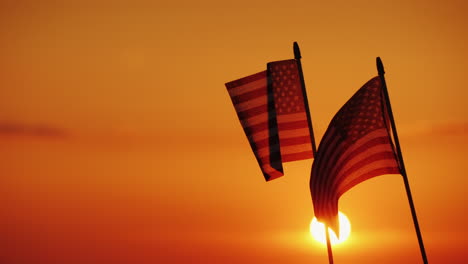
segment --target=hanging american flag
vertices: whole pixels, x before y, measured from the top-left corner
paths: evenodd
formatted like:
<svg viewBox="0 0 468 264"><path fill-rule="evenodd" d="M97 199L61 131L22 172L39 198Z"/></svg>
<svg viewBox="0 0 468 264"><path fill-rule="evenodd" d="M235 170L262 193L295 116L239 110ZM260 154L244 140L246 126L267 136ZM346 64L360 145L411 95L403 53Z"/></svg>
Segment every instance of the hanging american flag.
<svg viewBox="0 0 468 264"><path fill-rule="evenodd" d="M382 83L380 77L374 77L355 93L352 97L338 112L332 120L320 143L313 165L310 183L310 187L316 218L330 227L338 234L338 199L348 190L359 183L373 177L385 174L399 174L400 170L389 131L389 120L383 95Z"/></svg>
<svg viewBox="0 0 468 264"><path fill-rule="evenodd" d="M303 92L296 60L286 60L267 63L267 70L227 83L226 86L246 135L266 180L271 180L283 175L282 162L308 159L313 157L308 117L306 110Z"/></svg>

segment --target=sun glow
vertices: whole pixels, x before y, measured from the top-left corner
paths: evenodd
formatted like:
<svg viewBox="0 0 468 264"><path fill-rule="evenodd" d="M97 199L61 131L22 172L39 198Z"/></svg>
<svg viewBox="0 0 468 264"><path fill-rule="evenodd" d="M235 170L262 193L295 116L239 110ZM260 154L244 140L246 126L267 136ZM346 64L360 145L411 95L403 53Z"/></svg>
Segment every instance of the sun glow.
<svg viewBox="0 0 468 264"><path fill-rule="evenodd" d="M351 232L351 225L348 218L340 211L338 216L339 220L340 236L338 239L335 232L328 228L330 233L330 241L332 245L339 244L347 240ZM325 227L323 223L317 221L316 217L314 217L311 222L310 227L310 233L314 239L323 244L326 244Z"/></svg>

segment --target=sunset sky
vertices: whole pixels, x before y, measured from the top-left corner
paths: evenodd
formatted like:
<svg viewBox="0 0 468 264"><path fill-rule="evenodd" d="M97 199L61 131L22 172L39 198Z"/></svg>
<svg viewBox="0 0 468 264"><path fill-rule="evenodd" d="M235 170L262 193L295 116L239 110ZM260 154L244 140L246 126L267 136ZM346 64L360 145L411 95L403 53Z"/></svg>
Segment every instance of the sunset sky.
<svg viewBox="0 0 468 264"><path fill-rule="evenodd" d="M461 0L391 1L318 1L312 0L271 1L245 0L153 1L147 0L7 1L0 2L0 202L0 264L199 263L327 263L326 247L313 241L308 232L313 210L309 189L311 160L285 163L285 176L270 182L265 181L238 120L224 83L264 70L267 62L293 58L292 43L297 40L302 50L302 62L316 140L320 140L334 114L359 87L376 75L375 58L380 55L385 66L387 83L415 204L430 263L468 263L467 197L468 145L467 75L468 63L468 4ZM335 263L422 263L402 179L399 175L386 175L366 181L349 191L340 199L340 208L350 219L352 226L351 238L334 248Z"/></svg>

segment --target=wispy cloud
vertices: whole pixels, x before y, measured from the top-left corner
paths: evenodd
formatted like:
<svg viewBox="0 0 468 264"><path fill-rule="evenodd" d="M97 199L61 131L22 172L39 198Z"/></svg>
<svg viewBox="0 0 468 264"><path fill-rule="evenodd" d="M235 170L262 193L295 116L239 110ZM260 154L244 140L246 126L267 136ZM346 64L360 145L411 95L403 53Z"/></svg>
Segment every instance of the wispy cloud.
<svg viewBox="0 0 468 264"><path fill-rule="evenodd" d="M403 137L404 136L410 137L415 136L422 136L426 135L437 136L449 136L464 135L468 134L468 122L457 122L437 123L419 122L406 127L402 126L401 132Z"/></svg>
<svg viewBox="0 0 468 264"><path fill-rule="evenodd" d="M60 138L66 136L66 131L62 129L46 124L28 124L16 122L4 122L0 121L0 135L24 136L29 136L51 138Z"/></svg>
<svg viewBox="0 0 468 264"><path fill-rule="evenodd" d="M468 122L465 122L461 123L452 123L442 124L438 126L434 127L433 133L434 132L435 133L446 135L464 135L468 134Z"/></svg>

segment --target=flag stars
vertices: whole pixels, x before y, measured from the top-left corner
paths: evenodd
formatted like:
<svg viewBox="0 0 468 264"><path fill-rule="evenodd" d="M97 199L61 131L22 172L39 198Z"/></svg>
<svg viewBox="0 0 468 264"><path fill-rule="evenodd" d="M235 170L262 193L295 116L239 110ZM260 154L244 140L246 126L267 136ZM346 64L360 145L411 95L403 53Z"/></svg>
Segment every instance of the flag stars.
<svg viewBox="0 0 468 264"><path fill-rule="evenodd" d="M336 128L340 130L342 135L350 137L351 141L353 141L362 136L376 129L384 127L384 122L383 117L377 114L381 112L381 98L380 89L372 86L362 90L356 94L353 99L349 101L341 110L342 114L339 114L335 121Z"/></svg>
<svg viewBox="0 0 468 264"><path fill-rule="evenodd" d="M300 88L301 87L297 73L297 65L289 62L285 63L280 63L270 68L270 72L272 77L273 92L275 96L275 103L278 103L278 114L281 108L281 113L294 113L304 111L304 106L301 104L302 96L301 97L302 92Z"/></svg>

